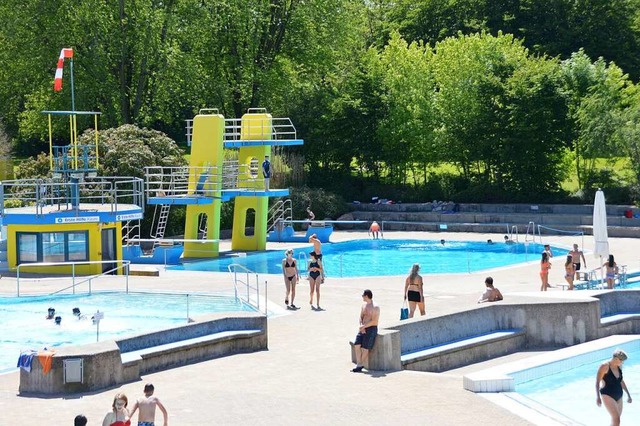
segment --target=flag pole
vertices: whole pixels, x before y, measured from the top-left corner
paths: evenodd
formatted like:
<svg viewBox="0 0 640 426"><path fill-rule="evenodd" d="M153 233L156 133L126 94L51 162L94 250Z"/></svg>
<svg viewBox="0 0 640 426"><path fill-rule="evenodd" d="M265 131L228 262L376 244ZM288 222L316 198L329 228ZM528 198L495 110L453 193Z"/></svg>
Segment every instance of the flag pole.
<svg viewBox="0 0 640 426"><path fill-rule="evenodd" d="M73 57L71 57L70 60L70 70L71 90L71 91L72 112L75 112L75 100L74 87L73 68Z"/></svg>

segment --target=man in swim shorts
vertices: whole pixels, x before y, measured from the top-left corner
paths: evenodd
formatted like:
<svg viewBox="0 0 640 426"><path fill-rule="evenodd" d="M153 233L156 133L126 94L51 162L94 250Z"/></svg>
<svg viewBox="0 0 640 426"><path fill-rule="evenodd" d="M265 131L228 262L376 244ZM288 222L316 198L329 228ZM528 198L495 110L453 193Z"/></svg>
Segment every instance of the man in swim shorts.
<svg viewBox="0 0 640 426"><path fill-rule="evenodd" d="M373 303L371 290L367 289L362 293L363 303L361 309L359 325L359 330L354 343L357 364L355 368L350 371L355 372L362 372L364 365L367 361L369 352L373 347L377 334L377 329L380 311L380 307Z"/></svg>
<svg viewBox="0 0 640 426"><path fill-rule="evenodd" d="M578 272L581 268L581 264L580 260L582 259L586 269L586 259L585 259L583 251L579 250L578 244L573 244L573 250L569 252L572 258L572 262L575 268L575 279L578 280L579 278L579 274Z"/></svg>
<svg viewBox="0 0 640 426"><path fill-rule="evenodd" d="M155 426L155 412L156 406L160 409L163 414L164 419L163 426L167 426L168 417L167 410L157 397L153 396L154 390L153 384L149 383L144 386L144 398L139 398L134 404L131 411L130 418L132 418L136 410L139 409L138 426Z"/></svg>

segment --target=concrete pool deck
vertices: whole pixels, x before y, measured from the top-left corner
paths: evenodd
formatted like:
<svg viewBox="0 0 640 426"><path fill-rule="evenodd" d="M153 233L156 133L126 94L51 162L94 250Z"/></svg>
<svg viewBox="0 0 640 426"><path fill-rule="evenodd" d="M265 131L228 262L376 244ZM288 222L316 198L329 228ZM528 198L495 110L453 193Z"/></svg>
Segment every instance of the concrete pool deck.
<svg viewBox="0 0 640 426"><path fill-rule="evenodd" d="M123 391L131 400L140 396L145 382L154 382L157 395L167 407L171 425L242 424L439 424L443 425L478 424L530 425L536 422L525 420L479 395L464 390L462 376L503 362L525 358L541 352L524 352L439 374L408 371L364 374L351 373L349 340L355 336L363 288L371 288L377 304L381 306L381 327L396 322L402 302L402 291L405 277L329 278L322 288L321 304L325 310L320 312L312 311L308 304L308 286L302 282L295 302L301 309L294 312L282 310L282 314L269 319L269 350L211 360L144 376L143 380L99 392L56 398L18 395L18 372L0 375L0 424L9 423L16 425L71 424L76 414L83 413L88 417L90 426L101 424L116 392ZM544 294L539 293L539 262L535 260L525 265L470 274L429 275L425 277L427 317L472 309L484 288L484 276L491 275L507 301L539 303L588 297L591 292L567 292L555 287ZM161 270L160 277L129 277L129 289L134 290L214 291L230 288L229 274ZM500 245L502 234L387 232L384 237L392 239L431 239L493 241ZM640 240L612 237L609 247L619 265L627 264L630 270L640 269L640 262L636 255ZM260 275L260 279L269 281L269 300L283 307L284 287L281 275ZM550 276L551 284L564 283L564 251L556 254ZM114 288L123 289L122 277L106 277L95 281L93 289ZM21 294L61 286L50 281L25 283L21 285ZM582 245L582 237L550 237L542 240L569 248L574 242ZM336 232L332 237L332 242L368 237L364 232ZM15 278L3 277L0 281L0 294L15 294ZM593 237L584 236L584 249L592 250ZM269 243L268 248L284 249L295 244ZM587 253L587 266L599 265L599 260ZM430 265L422 265L423 271L428 273Z"/></svg>

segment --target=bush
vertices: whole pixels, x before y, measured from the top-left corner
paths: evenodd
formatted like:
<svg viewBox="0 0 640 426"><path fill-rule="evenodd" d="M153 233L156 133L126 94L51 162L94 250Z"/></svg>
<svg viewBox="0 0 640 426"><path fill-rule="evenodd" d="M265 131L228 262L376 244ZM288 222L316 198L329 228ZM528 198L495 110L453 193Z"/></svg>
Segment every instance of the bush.
<svg viewBox="0 0 640 426"><path fill-rule="evenodd" d="M342 197L334 193L325 190L321 188L310 188L304 185L303 187L290 189L290 197L292 201L293 219L306 218L306 208L310 207L318 220L325 219L336 219L341 215L348 211L345 201Z"/></svg>

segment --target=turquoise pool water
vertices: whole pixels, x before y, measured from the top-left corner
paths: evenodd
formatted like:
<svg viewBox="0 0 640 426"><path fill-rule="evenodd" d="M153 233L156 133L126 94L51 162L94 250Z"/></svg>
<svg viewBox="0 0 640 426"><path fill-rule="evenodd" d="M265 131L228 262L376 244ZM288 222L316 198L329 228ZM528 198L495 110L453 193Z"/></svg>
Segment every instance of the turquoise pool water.
<svg viewBox="0 0 640 426"><path fill-rule="evenodd" d="M523 243L508 245L501 242L494 243L461 241L446 241L443 246L440 241L410 240L388 240L358 240L346 242L323 244L323 260L327 276L350 277L402 275L408 272L413 263L420 263L423 274L438 273L458 273L471 272L512 265L539 259L544 246L536 243ZM173 269L226 272L229 264L238 263L253 271L260 273L278 274L282 273L281 264L284 255L283 251L269 251L265 252L247 253L245 257L229 256L213 260L193 262L171 267ZM308 255L312 247L301 249L294 250L294 258L304 261L303 255ZM558 255L567 253L562 249L557 249ZM307 269L305 264L301 269Z"/></svg>
<svg viewBox="0 0 640 426"><path fill-rule="evenodd" d="M598 361L583 363L576 362L575 367L552 375L522 383L517 383L517 375L512 375L516 380L516 391L580 424L587 425L608 425L610 418L604 406L596 406L595 380L598 367L604 362L610 359L610 354L614 351L608 350L606 355ZM622 424L637 424L640 418L640 404L634 399L640 388L640 350L629 351L625 349L629 357L622 367L624 379L634 400L632 404L626 404L626 393L624 397L624 408L622 418Z"/></svg>
<svg viewBox="0 0 640 426"><path fill-rule="evenodd" d="M232 297L225 297L202 295L143 293L95 293L79 295L32 296L16 298L0 298L0 363L0 372L15 368L19 354L22 350L50 348L66 345L75 345L96 342L97 328L89 318L98 310L104 313L104 319L100 322L99 337L100 341L166 328L186 323L189 317L215 312L240 311L254 311L253 308ZM45 319L48 307L53 307L62 320L59 326L52 320ZM72 311L75 306L79 308L85 319L79 319L73 316Z"/></svg>

